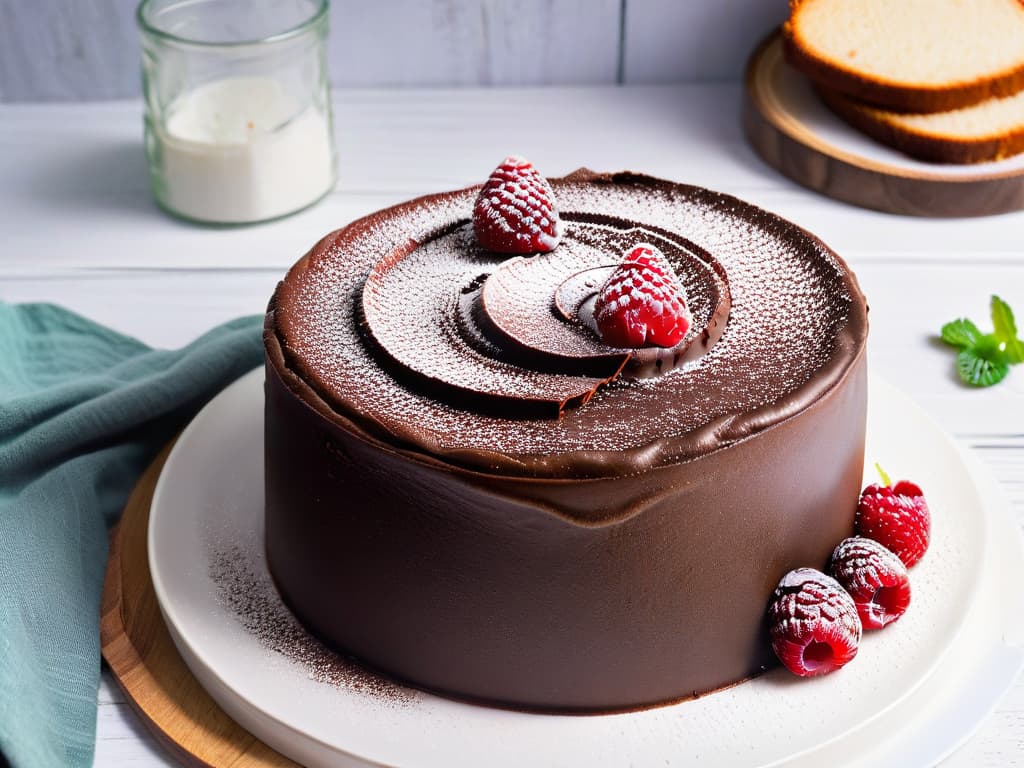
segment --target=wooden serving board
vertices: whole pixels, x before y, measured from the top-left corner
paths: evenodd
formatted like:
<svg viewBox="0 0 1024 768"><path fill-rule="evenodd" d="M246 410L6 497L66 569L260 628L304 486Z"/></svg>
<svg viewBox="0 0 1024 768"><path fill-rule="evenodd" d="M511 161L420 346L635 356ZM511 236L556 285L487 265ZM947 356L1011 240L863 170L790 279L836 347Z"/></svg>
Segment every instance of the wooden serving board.
<svg viewBox="0 0 1024 768"><path fill-rule="evenodd" d="M150 507L157 480L173 443L158 455L134 488L118 525L112 531L101 608L101 634L102 654L130 702L147 727L172 754L186 766L246 768L293 768L298 765L265 745L228 717L200 686L178 654L161 615L149 571L147 537Z"/></svg>
<svg viewBox="0 0 1024 768"><path fill-rule="evenodd" d="M892 149L879 145L833 115L817 98L806 79L785 63L781 35L778 30L757 48L748 61L745 81L744 128L749 142L765 162L798 183L830 197L859 206L892 213L938 217L952 217L990 215L1024 209L1024 156L970 166L931 164L913 160Z"/></svg>

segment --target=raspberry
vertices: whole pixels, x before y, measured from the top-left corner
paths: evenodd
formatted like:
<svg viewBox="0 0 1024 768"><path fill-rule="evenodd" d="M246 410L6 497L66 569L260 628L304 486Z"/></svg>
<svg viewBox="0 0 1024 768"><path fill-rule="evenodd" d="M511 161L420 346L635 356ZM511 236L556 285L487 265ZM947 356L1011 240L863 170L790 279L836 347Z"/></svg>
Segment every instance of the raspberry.
<svg viewBox="0 0 1024 768"><path fill-rule="evenodd" d="M895 554L876 541L862 537L852 537L844 540L836 547L831 558L829 569L830 573L854 600L864 630L879 629L897 620L905 612L911 601L911 592L906 566Z"/></svg>
<svg viewBox="0 0 1024 768"><path fill-rule="evenodd" d="M768 611L769 631L773 650L785 667L800 677L823 675L840 668L856 656L863 627L853 600L834 579L814 569L801 567L786 574L773 593Z"/></svg>
<svg viewBox="0 0 1024 768"><path fill-rule="evenodd" d="M511 254L526 254L551 251L557 246L561 236L561 223L553 202L554 196L551 186L534 168L530 162L520 157L509 156L493 171L475 201L472 218L477 241L488 250Z"/></svg>
<svg viewBox="0 0 1024 768"><path fill-rule="evenodd" d="M676 275L659 250L651 244L636 245L626 256L623 263L611 274L599 293L594 306L594 316L603 341L610 346L629 348L650 345L670 347L682 341L691 325L691 314L686 306L684 291Z"/></svg>
<svg viewBox="0 0 1024 768"><path fill-rule="evenodd" d="M855 519L855 530L857 534L877 541L897 555L908 568L916 564L924 554L929 544L931 516L928 506L920 488L911 482L901 481L894 486L873 484L865 488L861 494Z"/></svg>

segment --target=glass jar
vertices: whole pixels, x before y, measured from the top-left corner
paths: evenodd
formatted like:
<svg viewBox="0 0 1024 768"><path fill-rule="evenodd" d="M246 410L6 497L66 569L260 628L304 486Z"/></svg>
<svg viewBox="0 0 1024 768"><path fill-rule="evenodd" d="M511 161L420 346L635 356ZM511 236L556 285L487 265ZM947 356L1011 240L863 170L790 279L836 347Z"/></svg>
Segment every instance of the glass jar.
<svg viewBox="0 0 1024 768"><path fill-rule="evenodd" d="M141 34L146 148L154 197L160 206L176 216L207 223L234 224L262 221L290 214L317 201L333 187L337 175L326 54L328 0L143 0L136 11Z"/></svg>

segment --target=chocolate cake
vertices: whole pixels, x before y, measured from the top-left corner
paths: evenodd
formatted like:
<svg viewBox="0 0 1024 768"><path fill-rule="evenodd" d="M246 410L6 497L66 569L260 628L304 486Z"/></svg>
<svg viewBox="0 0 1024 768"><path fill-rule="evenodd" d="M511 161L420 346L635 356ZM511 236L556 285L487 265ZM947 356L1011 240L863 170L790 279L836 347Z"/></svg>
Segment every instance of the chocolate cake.
<svg viewBox="0 0 1024 768"><path fill-rule="evenodd" d="M801 228L733 197L636 174L579 172L551 182L564 226L560 243L552 252L512 258L479 247L470 218L478 187L425 197L376 213L326 236L292 268L273 296L266 320L266 542L269 566L283 597L299 619L324 642L401 681L459 698L538 710L609 711L672 701L735 683L771 664L764 609L781 575L798 566L824 567L834 546L851 533L861 481L865 430L867 309L854 276L838 255ZM672 348L619 349L604 345L593 324L594 297L623 252L639 241L657 245L686 288L693 323L684 340Z"/></svg>

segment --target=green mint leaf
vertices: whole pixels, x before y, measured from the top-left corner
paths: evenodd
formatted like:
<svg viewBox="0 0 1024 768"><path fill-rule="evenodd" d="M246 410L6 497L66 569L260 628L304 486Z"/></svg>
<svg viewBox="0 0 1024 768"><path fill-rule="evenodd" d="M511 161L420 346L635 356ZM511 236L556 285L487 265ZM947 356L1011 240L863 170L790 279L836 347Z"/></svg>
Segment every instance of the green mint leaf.
<svg viewBox="0 0 1024 768"><path fill-rule="evenodd" d="M979 342L983 335L974 323L965 318L960 318L944 325L941 330L941 337L944 342L952 346L962 349L973 347Z"/></svg>
<svg viewBox="0 0 1024 768"><path fill-rule="evenodd" d="M1024 362L1024 341L1017 338L1017 329L1012 311L1008 305L997 296L993 295L991 302L991 309L995 335L1000 343L1000 348L1009 363L1014 364Z"/></svg>
<svg viewBox="0 0 1024 768"><path fill-rule="evenodd" d="M1014 339L1006 342L1003 351L1008 363L1013 364L1018 364L1024 361L1024 341L1018 339Z"/></svg>
<svg viewBox="0 0 1024 768"><path fill-rule="evenodd" d="M962 380L969 385L979 387L987 387L998 383L1009 373L1009 364L1003 355L986 356L984 349L974 348L960 350L957 356L957 369Z"/></svg>
<svg viewBox="0 0 1024 768"><path fill-rule="evenodd" d="M877 461L874 466L878 474L882 481L884 486L890 487L893 485L891 479L881 466Z"/></svg>
<svg viewBox="0 0 1024 768"><path fill-rule="evenodd" d="M1017 340L1017 331L1013 314L1009 306L997 296L993 295L991 298L991 312L995 335L999 340L1004 342Z"/></svg>

